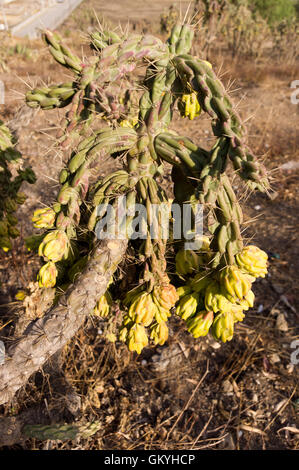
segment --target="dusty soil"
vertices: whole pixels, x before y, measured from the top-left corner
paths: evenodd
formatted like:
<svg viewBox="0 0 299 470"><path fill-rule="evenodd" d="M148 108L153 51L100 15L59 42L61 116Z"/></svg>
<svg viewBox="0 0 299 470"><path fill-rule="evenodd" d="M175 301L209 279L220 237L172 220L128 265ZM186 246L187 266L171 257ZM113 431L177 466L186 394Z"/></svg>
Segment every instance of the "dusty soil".
<svg viewBox="0 0 299 470"><path fill-rule="evenodd" d="M273 177L271 197L258 194L245 195L236 179L235 184L243 204L247 222L246 235L268 252L270 259L269 276L255 283L256 304L239 326L233 341L222 346L210 339L194 340L186 332L181 322L174 318L171 323L172 335L167 346L148 349L137 357L118 344L108 344L100 333L106 327L99 321L89 320L65 349L30 380L26 387L18 392L12 403L0 408L0 423L15 429L9 438L0 438L0 445L15 449L298 449L298 379L299 365L291 364L292 342L298 338L299 289L298 284L298 214L297 191L299 154L298 149L298 107L290 102L290 82L299 77L299 65L275 64L270 59L259 62L222 55L217 52L210 60L230 90L244 119L248 119L249 142L254 151L262 156ZM31 51L31 58L15 55L7 58L8 72L0 73L6 89L6 104L0 108L0 118L10 122L19 138L19 148L38 176L37 185L24 188L29 197L20 216L23 235L30 233L30 215L35 208L54 201L58 185L57 176L66 156L54 150L55 137L62 115L61 111L32 111L23 105L23 95L27 89L41 83L59 83L67 78L62 69L51 60L42 41L22 41ZM80 43L88 31L97 27L93 7L99 18L105 17L114 24L131 19L132 28L157 33L160 13L172 2L153 0L141 3L133 0L114 1L110 4L87 0L60 29L68 44L80 53L84 53ZM11 254L0 254L0 274L2 285L0 319L0 340L9 335L16 315L11 312L17 290L26 287L36 274L40 259L25 251L24 244L20 239ZM92 438L66 442L26 440L20 430L24 423L86 422L99 419L103 426ZM204 116L191 123L176 116L174 129L209 147L212 137L208 121ZM103 175L111 169L109 162L103 162ZM73 28L81 28L80 38Z"/></svg>

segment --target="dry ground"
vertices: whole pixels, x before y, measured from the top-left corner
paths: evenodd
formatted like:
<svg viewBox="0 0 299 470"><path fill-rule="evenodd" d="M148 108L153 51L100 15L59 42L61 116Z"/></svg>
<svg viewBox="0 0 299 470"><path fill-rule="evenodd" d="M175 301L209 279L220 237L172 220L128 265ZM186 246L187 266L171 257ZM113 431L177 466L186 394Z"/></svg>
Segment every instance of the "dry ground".
<svg viewBox="0 0 299 470"><path fill-rule="evenodd" d="M257 194L246 199L245 220L252 221L245 233L270 255L269 276L255 284L256 304L249 312L230 344L220 345L211 339L193 340L185 331L180 321L175 319L171 322L172 338L166 346L146 350L138 357L130 353L122 346L107 343L99 333L104 327L100 322L88 321L62 353L33 377L24 389L20 390L11 404L0 407L3 425L12 425L14 430L9 439L0 436L0 444L15 449L298 449L298 379L299 365L290 364L291 344L298 336L299 289L298 284L298 219L297 190L299 153L298 148L298 117L299 107L290 103L290 82L299 77L299 65L274 64L269 57L258 63L248 59L233 58L228 54L220 55L219 51L209 58L230 89L244 119L248 118L249 140L253 150L263 157L273 177L273 198ZM23 95L27 88L42 82L62 82L67 76L50 58L41 40L28 42L23 41L31 51L31 58L15 55L8 58L9 71L0 75L6 86L6 103L0 118L10 121L19 138L19 147L38 175L37 185L25 189L30 194L21 217L23 234L30 233L29 217L34 209L53 200L57 190L57 178L64 156L54 152L53 144L62 113L58 111L31 111L23 105ZM99 18L103 15L114 23L131 18L132 28L158 32L159 13L172 2L153 1L140 3L133 0L106 2L87 0L61 28L68 44L81 53L81 38L97 25L92 10L94 6ZM0 273L2 284L0 322L9 324L0 330L0 339L10 334L14 318L10 310L16 291L25 287L36 273L39 263L37 256L26 253L23 241L17 241L13 253L0 257ZM22 438L18 428L24 423L86 422L100 420L103 428L92 438L63 443ZM212 138L208 121L204 116L192 123L180 120L177 115L173 127L207 146ZM103 174L109 172L109 162L103 162ZM240 197L245 205L245 197L235 181ZM84 31L79 38L75 28Z"/></svg>

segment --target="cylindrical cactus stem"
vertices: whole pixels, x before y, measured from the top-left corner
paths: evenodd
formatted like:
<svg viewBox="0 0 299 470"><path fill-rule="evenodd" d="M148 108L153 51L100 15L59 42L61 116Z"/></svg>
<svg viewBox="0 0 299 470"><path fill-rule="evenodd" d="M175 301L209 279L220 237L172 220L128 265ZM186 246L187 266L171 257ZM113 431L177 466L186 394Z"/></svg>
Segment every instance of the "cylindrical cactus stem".
<svg viewBox="0 0 299 470"><path fill-rule="evenodd" d="M181 55L174 58L173 62L178 72L184 86L189 86L193 90L197 92L199 102L204 111L208 113L213 120L213 130L215 135L219 137L223 136L230 139L230 145L228 154L233 162L234 166L238 173L251 187L255 187L263 191L267 190L269 186L269 182L264 168L249 151L246 146L246 135L245 128L238 114L234 108L228 95L223 85L209 65L204 60L196 59L189 55Z"/></svg>
<svg viewBox="0 0 299 470"><path fill-rule="evenodd" d="M99 51L101 51L108 46L112 44L120 43L122 42L122 38L116 33L112 31L109 31L106 30L102 31L97 31L95 32L90 34L91 42L91 46Z"/></svg>
<svg viewBox="0 0 299 470"><path fill-rule="evenodd" d="M188 169L197 173L203 168L207 161L208 152L201 148L195 145L192 141L185 137L182 137L172 133L160 133L155 139L155 150L162 160L165 160L174 165L179 165L184 164Z"/></svg>
<svg viewBox="0 0 299 470"><path fill-rule="evenodd" d="M56 61L68 68L77 74L78 74L83 70L82 62L77 56L70 51L70 49L63 45L61 38L58 34L48 30L44 32L44 39L46 43L49 47L50 52Z"/></svg>
<svg viewBox="0 0 299 470"><path fill-rule="evenodd" d="M59 440L64 441L69 440L73 440L77 438L87 438L93 436L103 425L99 422L95 421L90 423L82 424L75 423L73 424L64 424L42 425L25 425L22 430L23 434L29 438L35 438L39 440Z"/></svg>
<svg viewBox="0 0 299 470"><path fill-rule="evenodd" d="M39 107L46 110L56 108L61 108L67 106L71 101L76 91L76 84L73 82L69 82L67 83L63 83L59 85L55 85L48 87L37 88L31 91L26 93L26 101L27 105L33 108Z"/></svg>
<svg viewBox="0 0 299 470"><path fill-rule="evenodd" d="M72 155L68 164L68 171L63 170L67 178L63 177L63 185L58 194L58 201L61 205L60 212L66 211L68 216L66 228L71 225L75 228L78 224L80 220L80 207L88 191L89 182L90 168L94 165L94 161L104 154L110 154L116 151L125 150L129 150L136 142L137 137L136 132L132 129L119 128L114 130L109 128L98 132L93 139L85 139L78 145L80 150ZM61 227L61 219L57 218L57 222ZM128 179L128 174L124 172ZM65 224L65 218L62 223Z"/></svg>
<svg viewBox="0 0 299 470"><path fill-rule="evenodd" d="M170 36L168 40L169 48L171 54L175 55L186 54L190 51L192 44L194 33L192 26L188 24L182 25L181 23L177 23L172 29Z"/></svg>
<svg viewBox="0 0 299 470"><path fill-rule="evenodd" d="M219 264L223 266L227 265L231 265L235 263L235 256L243 249L243 244L240 227L240 223L242 223L242 212L230 183L226 175L222 175L220 178L217 194L217 204L214 210L214 216L219 225L213 233L213 238L210 246L217 254L212 263L212 266L215 267Z"/></svg>

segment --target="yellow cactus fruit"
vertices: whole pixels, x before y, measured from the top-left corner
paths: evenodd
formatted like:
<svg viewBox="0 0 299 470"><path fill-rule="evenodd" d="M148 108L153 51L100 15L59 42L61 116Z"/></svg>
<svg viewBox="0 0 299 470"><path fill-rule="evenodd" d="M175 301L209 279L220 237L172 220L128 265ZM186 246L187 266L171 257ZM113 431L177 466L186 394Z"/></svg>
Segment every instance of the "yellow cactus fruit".
<svg viewBox="0 0 299 470"><path fill-rule="evenodd" d="M238 303L242 308L244 310L248 310L248 309L253 307L254 306L254 302L255 296L252 290L250 290L244 297L242 300L238 301Z"/></svg>
<svg viewBox="0 0 299 470"><path fill-rule="evenodd" d="M185 296L181 298L177 307L176 308L176 313L184 320L186 320L193 315L194 315L198 307L199 299L199 294L194 292L193 293L185 295Z"/></svg>
<svg viewBox="0 0 299 470"><path fill-rule="evenodd" d="M196 235L196 237L193 243L195 243L196 248L196 251L208 252L210 248L210 241L209 237Z"/></svg>
<svg viewBox="0 0 299 470"><path fill-rule="evenodd" d="M194 276L194 277L190 282L190 286L193 291L197 292L201 292L205 290L213 281L207 274L205 271L202 271Z"/></svg>
<svg viewBox="0 0 299 470"><path fill-rule="evenodd" d="M234 322L241 322L245 318L245 314L243 312L243 308L241 306L235 305L234 304L231 311L233 315L233 318Z"/></svg>
<svg viewBox="0 0 299 470"><path fill-rule="evenodd" d="M95 307L93 310L92 314L96 316L98 316L104 318L108 316L110 312L110 308L112 301L111 297L108 291L106 293L101 296L97 302Z"/></svg>
<svg viewBox="0 0 299 470"><path fill-rule="evenodd" d="M194 338L202 337L207 335L212 324L213 323L214 315L212 311L206 311L204 310L199 312L194 316L188 318L186 323L188 331L191 333Z"/></svg>
<svg viewBox="0 0 299 470"><path fill-rule="evenodd" d="M4 250L2 251L7 252L12 249L12 244L10 239L6 236L1 236L0 239L0 247Z"/></svg>
<svg viewBox="0 0 299 470"><path fill-rule="evenodd" d="M153 325L152 329L151 327L151 332L150 337L154 342L155 344L164 345L168 338L168 328L166 322L161 322Z"/></svg>
<svg viewBox="0 0 299 470"><path fill-rule="evenodd" d="M48 229L53 227L54 225L55 220L56 216L55 211L51 208L46 207L48 208L38 209L34 212L32 219L32 220L34 227L39 228L44 228Z"/></svg>
<svg viewBox="0 0 299 470"><path fill-rule="evenodd" d="M125 343L127 341L128 335L128 328L125 326L121 328L119 332L119 339L120 341Z"/></svg>
<svg viewBox="0 0 299 470"><path fill-rule="evenodd" d="M143 292L137 296L130 306L128 313L128 316L136 323L140 323L145 326L149 326L152 322L156 313L157 307L153 301L151 293Z"/></svg>
<svg viewBox="0 0 299 470"><path fill-rule="evenodd" d="M176 303L179 299L176 289L173 285L167 282L166 282L159 285L156 285L153 290L152 295L154 301L160 310L161 309L168 311L173 307L174 307Z"/></svg>
<svg viewBox="0 0 299 470"><path fill-rule="evenodd" d="M171 315L171 312L162 308L157 307L157 308L155 312L155 320L159 323L166 322Z"/></svg>
<svg viewBox="0 0 299 470"><path fill-rule="evenodd" d="M141 353L142 349L148 345L148 338L144 326L139 324L136 324L131 327L129 331L128 330L127 341L128 347L130 351L135 351L139 354Z"/></svg>
<svg viewBox="0 0 299 470"><path fill-rule="evenodd" d="M181 98L180 102L181 102L180 106L181 110L184 106L184 114L183 112L184 117L188 117L191 120L200 115L201 111L201 108L197 98L197 94L194 92L186 94L184 94Z"/></svg>
<svg viewBox="0 0 299 470"><path fill-rule="evenodd" d="M132 128L134 127L129 120L121 120L119 124L120 126L125 128L126 127Z"/></svg>
<svg viewBox="0 0 299 470"><path fill-rule="evenodd" d="M110 332L107 332L105 335L105 337L109 342L114 343L117 341L117 337L114 333Z"/></svg>
<svg viewBox="0 0 299 470"><path fill-rule="evenodd" d="M205 306L206 310L211 311L215 313L220 312L226 312L230 311L232 307L232 303L222 294L220 285L217 281L213 281L207 286L205 294Z"/></svg>
<svg viewBox="0 0 299 470"><path fill-rule="evenodd" d="M15 299L19 301L23 301L27 295L27 294L24 290L20 290L16 293L15 298Z"/></svg>
<svg viewBox="0 0 299 470"><path fill-rule="evenodd" d="M49 288L51 288L55 286L58 273L57 269L54 263L50 261L40 268L38 275L37 274L37 279L40 287Z"/></svg>
<svg viewBox="0 0 299 470"><path fill-rule="evenodd" d="M176 270L177 274L184 276L191 273L197 272L199 267L200 261L200 257L192 250L188 250L180 249L177 253L175 258L176 264Z"/></svg>
<svg viewBox="0 0 299 470"><path fill-rule="evenodd" d="M59 261L67 256L69 248L69 240L65 232L58 230L54 230L46 235L43 240L39 247L38 254L46 259L55 262Z"/></svg>
<svg viewBox="0 0 299 470"><path fill-rule="evenodd" d="M212 334L213 335L215 339L220 340L225 343L225 342L229 341L233 338L234 330L234 316L232 312L228 312L224 313L221 313L217 315L213 322L211 330Z"/></svg>
<svg viewBox="0 0 299 470"><path fill-rule="evenodd" d="M127 119L120 121L119 125L122 127L126 128L134 128L134 126L136 126L138 122L138 118L132 118L129 120Z"/></svg>
<svg viewBox="0 0 299 470"><path fill-rule="evenodd" d="M247 275L242 272L237 266L232 265L224 268L220 273L220 282L222 293L234 304L237 300L241 300L248 293L251 288L251 283Z"/></svg>
<svg viewBox="0 0 299 470"><path fill-rule="evenodd" d="M135 322L127 313L125 316L124 314L123 321L123 326L131 327L131 326L135 324Z"/></svg>
<svg viewBox="0 0 299 470"><path fill-rule="evenodd" d="M236 256L236 260L238 265L242 270L255 277L262 277L264 278L267 273L267 267L268 255L264 251L253 245L245 246L242 251Z"/></svg>
<svg viewBox="0 0 299 470"><path fill-rule="evenodd" d="M183 285L176 289L179 299L180 298L192 292L191 286L189 285Z"/></svg>

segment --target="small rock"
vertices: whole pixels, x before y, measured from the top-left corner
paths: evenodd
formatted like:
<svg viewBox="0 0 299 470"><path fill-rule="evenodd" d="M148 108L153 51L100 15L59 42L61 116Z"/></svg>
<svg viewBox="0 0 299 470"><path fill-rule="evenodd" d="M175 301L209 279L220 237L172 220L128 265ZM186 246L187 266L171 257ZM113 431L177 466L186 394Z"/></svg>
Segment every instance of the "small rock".
<svg viewBox="0 0 299 470"><path fill-rule="evenodd" d="M294 370L294 364L291 364L291 363L287 365L286 368L288 374L292 374Z"/></svg>
<svg viewBox="0 0 299 470"><path fill-rule="evenodd" d="M252 401L255 403L259 402L258 401L258 396L255 392L252 398Z"/></svg>
<svg viewBox="0 0 299 470"><path fill-rule="evenodd" d="M143 359L141 362L141 365L144 366L147 364L147 360Z"/></svg>
<svg viewBox="0 0 299 470"><path fill-rule="evenodd" d="M222 384L222 388L224 392L224 393L228 394L233 392L233 386L229 380L225 380Z"/></svg>
<svg viewBox="0 0 299 470"><path fill-rule="evenodd" d="M299 169L299 162L297 161L292 160L290 161L285 163L280 166L280 169L285 170L294 170Z"/></svg>
<svg viewBox="0 0 299 470"><path fill-rule="evenodd" d="M160 354L156 354L152 356L151 361L152 359L151 367L158 373L165 372L165 370L176 369L179 367L184 357L181 350L178 346L174 344L170 347L163 349L162 347Z"/></svg>
<svg viewBox="0 0 299 470"><path fill-rule="evenodd" d="M272 286L276 293L277 292L278 294L282 294L284 292L284 288L280 285L272 283Z"/></svg>
<svg viewBox="0 0 299 470"><path fill-rule="evenodd" d="M269 359L270 359L271 364L274 364L280 362L281 360L278 354L275 353L271 355Z"/></svg>
<svg viewBox="0 0 299 470"><path fill-rule="evenodd" d="M276 323L276 327L279 331L283 332L287 332L288 330L288 324L283 313L280 313L277 317Z"/></svg>
<svg viewBox="0 0 299 470"><path fill-rule="evenodd" d="M79 395L74 391L70 391L72 392L67 393L65 397L66 405L67 408L70 412L72 414L75 416L79 413L81 406L81 399Z"/></svg>
<svg viewBox="0 0 299 470"><path fill-rule="evenodd" d="M263 304L261 304L258 306L257 313L261 313L264 309L264 308Z"/></svg>
<svg viewBox="0 0 299 470"><path fill-rule="evenodd" d="M258 211L259 209L260 211L261 207L260 205L256 205L255 207L254 205L254 209Z"/></svg>
<svg viewBox="0 0 299 470"><path fill-rule="evenodd" d="M213 349L217 349L221 348L221 344L215 341L216 342L211 343L211 345L210 345Z"/></svg>

